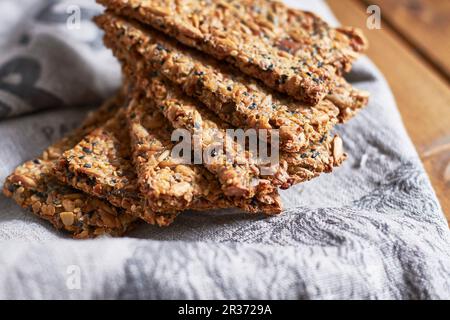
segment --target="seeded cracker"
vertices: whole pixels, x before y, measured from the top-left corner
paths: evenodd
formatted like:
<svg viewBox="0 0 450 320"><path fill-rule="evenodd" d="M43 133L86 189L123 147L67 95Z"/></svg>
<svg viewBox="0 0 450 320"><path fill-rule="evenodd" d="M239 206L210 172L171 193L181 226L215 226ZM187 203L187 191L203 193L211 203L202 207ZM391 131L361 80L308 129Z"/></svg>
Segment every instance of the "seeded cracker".
<svg viewBox="0 0 450 320"><path fill-rule="evenodd" d="M164 117L157 109L154 101L146 98L140 92L135 92L127 113L129 122L133 153L133 159L136 167L140 189L145 196L150 206L156 206L155 210L170 207L182 210L192 206L198 209L238 207L248 212L253 213L263 212L267 214L276 214L281 212L281 203L277 192L250 199L226 197L223 192L217 178L201 165L183 164L180 159L172 158L172 150L174 143L170 140L173 129Z"/></svg>
<svg viewBox="0 0 450 320"><path fill-rule="evenodd" d="M156 72L148 77L133 77L133 70L124 66L124 73L128 75L130 83L133 79L137 82L137 86L143 90L151 100L154 100L158 107L174 128L188 130L192 137L199 139L198 148L203 154L203 164L210 172L216 175L220 182L225 195L238 198L240 197L249 199L257 195L272 194L277 187L267 180L259 177L260 171L257 163L249 152L236 142L232 142L223 149L223 142L226 138L225 130L231 127L221 124L217 118L207 110L197 108L198 103L182 94L177 88L170 84Z"/></svg>
<svg viewBox="0 0 450 320"><path fill-rule="evenodd" d="M179 212L190 209L202 210L233 207L234 203L224 198L223 194L216 194L214 198L198 197L183 202L171 201L167 201L168 197L163 196L163 192L171 192L158 188L157 194L147 200L148 193L143 192L139 189L138 178L131 159L131 144L125 111L122 110L102 127L96 129L86 136L73 148L65 152L59 161L56 172L59 179L64 182L87 193L106 199L116 206L124 208L132 214L151 224L156 224L160 226L166 226L172 223ZM252 213L263 212L273 214L281 212L280 201L275 191L270 198L260 197L264 202L255 200L239 203L240 207ZM164 176L164 169L158 166L155 170L157 175ZM204 187L208 182L199 174L193 180L201 180ZM180 200L184 195L182 189L177 189L182 195L176 200Z"/></svg>
<svg viewBox="0 0 450 320"><path fill-rule="evenodd" d="M360 31L352 28L332 28L314 14L289 8L279 2L263 0L97 0L108 7L106 13L96 19L97 24L105 30L105 42L121 61L127 89L88 117L81 128L47 149L42 156L19 167L6 179L3 192L21 205L77 238L86 238L106 234L121 236L142 218L149 223L167 227L178 214L186 209L201 210L235 207L254 213L278 214L282 210L277 188L285 189L331 171L345 160L342 140L331 133L334 126L351 118L368 103L368 94L352 87L342 76L368 45ZM222 150L226 129L266 129L273 137L275 128L281 135L281 150L279 162L261 171L259 159L253 158L249 146L242 146L233 141ZM173 144L169 137L175 128L187 130L199 144L204 164L188 164L172 157ZM169 40L152 27L174 38Z"/></svg>
<svg viewBox="0 0 450 320"><path fill-rule="evenodd" d="M125 209L133 215L142 219L148 223L166 226L172 223L178 213L175 209L156 213L152 208L148 207L138 190L136 173L131 161L130 142L125 115L125 108L121 108L117 114L104 125L87 134L82 140L71 149L65 151L55 167L56 175L61 181L87 193L107 200L115 206Z"/></svg>
<svg viewBox="0 0 450 320"><path fill-rule="evenodd" d="M278 164L272 167L271 175L262 175L255 162L255 169L251 171L253 179L258 179L256 183L249 181L249 176L245 176L237 170L248 167L228 166L223 166L220 161L205 166L218 175L223 174L223 180L229 184L224 187L231 187L233 192L232 196L242 197L243 193L234 191L248 190L254 194L259 195L266 194L268 189L262 191L257 187L276 186L286 189L295 184L309 180L323 173L332 171L333 167L338 166L342 163L346 156L342 150L342 140L338 137L333 137L326 133L317 141L301 152L293 153L281 152ZM133 70L130 65L124 60L127 55L119 50L112 49L114 53L122 59L124 73L130 82L135 81L142 90L153 99L158 99L157 104L167 119L176 127L188 130L192 136L201 136L205 142L203 148L208 141L214 141L207 133L212 129L222 131L232 126L226 126L206 109L201 107L199 103L193 100L187 99L177 92L176 88L167 84L156 72L151 73L143 72L139 65L143 61L135 59L133 64L142 72ZM334 153L335 142L341 146L340 151ZM226 180L228 176L235 177L235 180ZM263 183L258 186L258 181ZM218 153L215 157L221 156Z"/></svg>
<svg viewBox="0 0 450 320"><path fill-rule="evenodd" d="M277 14L284 12L286 15L276 15L269 1L176 0L97 0L117 14L133 18L151 26L175 38L182 43L205 52L220 60L226 60L245 73L262 81L269 87L292 96L311 105L317 104L334 88L335 76L340 73L340 69L348 69L354 59L359 56L359 52L366 48L366 41L357 29L333 29L318 17L312 14L290 9L280 4L277 9Z"/></svg>
<svg viewBox="0 0 450 320"><path fill-rule="evenodd" d="M111 14L107 14L96 18L96 23L106 31L105 42L109 47L120 48L127 48L127 50L139 52L149 65L149 68L158 68L163 76L172 82L178 84L186 94L197 98L207 106L218 116L223 120L232 124L237 127L246 129L251 128L272 130L279 129L282 150L290 152L297 152L311 141L318 140L336 124L338 118L341 122L350 119L356 112L367 104L368 94L352 87L342 77L335 92L317 105L313 107L307 107L291 99L286 99L263 87L249 77L243 77L233 70L212 60L200 56L193 51L182 47L135 22L125 20Z"/></svg>
<svg viewBox="0 0 450 320"><path fill-rule="evenodd" d="M123 98L119 96L109 100L100 108L88 116L81 127L68 136L51 146L38 158L27 162L20 166L6 179L3 190L4 195L12 198L21 206L28 209L38 216L52 223L55 228L65 230L77 238L90 238L106 234L114 236L121 236L136 224L136 219L125 211L97 198L93 197L60 183L52 174L54 162L66 149L70 148L87 132L110 117L122 102Z"/></svg>
<svg viewBox="0 0 450 320"><path fill-rule="evenodd" d="M343 98L336 94L334 98L342 107L341 112L328 98L311 108L291 99L284 98L277 94L263 87L251 78L241 76L236 72L212 60L200 56L194 51L183 48L136 23L109 14L96 18L96 23L106 31L105 42L110 48L124 48L140 56L139 60L146 60L148 72L157 68L165 78L177 85L188 95L198 99L223 120L239 128L247 129L251 128L268 130L279 129L282 150L289 152L297 152L310 143L318 140L336 124L338 120L346 120L367 103L367 96L348 85L345 89L356 92L353 96L349 93ZM356 98L363 95L361 99Z"/></svg>

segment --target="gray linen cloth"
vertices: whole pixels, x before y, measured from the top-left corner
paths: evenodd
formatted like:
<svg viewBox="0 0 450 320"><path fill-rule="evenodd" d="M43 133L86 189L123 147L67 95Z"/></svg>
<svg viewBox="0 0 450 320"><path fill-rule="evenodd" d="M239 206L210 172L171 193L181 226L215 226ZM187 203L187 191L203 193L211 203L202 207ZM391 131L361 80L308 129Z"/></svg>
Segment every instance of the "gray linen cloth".
<svg viewBox="0 0 450 320"><path fill-rule="evenodd" d="M106 238L86 241L70 240L48 224L16 206L11 199L0 197L0 298L66 299L121 298L318 299L430 299L450 298L450 244L449 231L442 211L416 152L403 126L391 92L381 74L368 59L362 58L348 77L354 85L371 92L371 105L347 124L337 129L343 138L350 159L334 172L281 193L286 210L281 216L272 218L250 217L235 210L182 214L173 226L165 229L143 225L123 239ZM110 94L120 84L120 71L117 63L101 43L101 34L89 20L102 9L91 1L34 1L1 0L0 9L0 181L4 179L18 164L37 155L47 146L76 125L89 109ZM323 1L293 1L291 5L314 11L332 23L337 23ZM77 12L82 13L77 26Z"/></svg>

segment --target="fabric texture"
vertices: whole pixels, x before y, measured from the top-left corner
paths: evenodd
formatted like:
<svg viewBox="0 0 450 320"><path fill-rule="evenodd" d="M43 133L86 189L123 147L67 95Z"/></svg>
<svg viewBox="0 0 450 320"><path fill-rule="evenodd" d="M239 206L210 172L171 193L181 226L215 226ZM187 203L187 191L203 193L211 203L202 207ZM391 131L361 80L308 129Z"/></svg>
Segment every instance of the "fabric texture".
<svg viewBox="0 0 450 320"><path fill-rule="evenodd" d="M447 223L418 156L403 126L391 92L381 74L367 58L362 58L347 77L354 85L371 93L370 105L347 124L337 129L343 138L349 160L334 172L281 192L286 211L278 218L251 217L236 210L183 213L170 228L142 225L125 238L118 239L106 238L84 241L71 240L44 221L21 209L10 199L0 197L0 298L66 299L128 298L313 299L450 299L450 239ZM38 155L48 145L77 125L90 107L95 106L120 85L120 68L110 52L102 46L101 34L89 19L102 9L91 1L68 1L2 0L0 6L0 177L2 182L17 165ZM323 1L291 0L290 5L316 12L331 23L336 21Z"/></svg>

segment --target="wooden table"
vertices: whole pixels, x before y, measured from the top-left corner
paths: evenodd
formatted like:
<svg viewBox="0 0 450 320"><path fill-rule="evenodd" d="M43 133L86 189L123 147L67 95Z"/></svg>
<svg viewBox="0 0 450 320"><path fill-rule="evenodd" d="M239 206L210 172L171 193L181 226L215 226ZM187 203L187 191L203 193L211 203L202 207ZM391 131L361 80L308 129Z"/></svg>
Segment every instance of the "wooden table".
<svg viewBox="0 0 450 320"><path fill-rule="evenodd" d="M377 65L385 75L394 93L405 125L423 161L447 218L450 224L450 1L446 0L327 0L334 13L343 25L355 26L363 29L370 42L369 56ZM369 5L378 5L381 10L381 29L368 30L366 22L369 16L367 9Z"/></svg>

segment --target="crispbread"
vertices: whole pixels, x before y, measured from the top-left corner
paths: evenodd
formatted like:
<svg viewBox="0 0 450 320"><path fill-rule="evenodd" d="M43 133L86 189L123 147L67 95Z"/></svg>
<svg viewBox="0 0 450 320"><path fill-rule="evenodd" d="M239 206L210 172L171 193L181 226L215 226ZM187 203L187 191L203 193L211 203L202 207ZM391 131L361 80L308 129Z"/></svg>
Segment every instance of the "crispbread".
<svg viewBox="0 0 450 320"><path fill-rule="evenodd" d="M105 14L96 18L97 24L105 30L105 43L115 51L126 49L129 55L136 55L131 61L139 60L146 61L144 72L150 73L157 68L161 75L181 88L185 94L196 98L223 120L238 128L247 129L251 128L268 130L269 134L274 129L279 131L281 149L288 152L297 152L310 143L317 141L339 121L347 120L367 103L367 95L363 92L353 88L344 79L340 79L337 91L315 106L311 107L302 104L295 100L284 97L262 86L256 81L248 77L241 75L235 70L209 58L202 56L194 50L181 46L136 22L127 20L111 14Z"/></svg>
<svg viewBox="0 0 450 320"><path fill-rule="evenodd" d="M175 143L170 140L173 129L157 108L155 102L136 90L127 111L133 152L133 159L137 172L140 190L145 196L149 206L153 206L156 210L169 207L181 210L192 208L198 210L216 208L239 207L250 213L262 212L268 214L278 214L281 210L281 204L278 194L275 190L270 194L256 196L250 199L228 196L224 194L217 178L202 165L185 163L178 157L173 157L172 153Z"/></svg>
<svg viewBox="0 0 450 320"><path fill-rule="evenodd" d="M74 146L81 138L85 134L111 117L123 102L123 97L121 93L110 99L97 110L89 115L80 127L70 134L46 149L40 157L19 166L14 171L6 180L2 191L6 196L11 197L22 207L30 209L33 213L50 222L58 229L63 229L69 232L76 238L88 238L106 234L117 236L122 235L136 223L136 219L123 209L115 207L109 203L79 191L59 182L53 175L54 162L59 158L64 151Z"/></svg>
<svg viewBox="0 0 450 320"><path fill-rule="evenodd" d="M347 30L330 28L323 20L309 13L300 16L300 11L293 11L280 5L277 12L294 13L276 16L270 2L253 0L241 1L201 0L152 0L148 1L134 0L97 0L117 14L133 18L151 26L175 38L186 45L193 47L209 54L220 60L225 60L234 65L245 73L262 81L268 86L281 92L285 93L314 106L333 90L336 73L339 73L339 64L348 69L349 62L354 60L366 46L365 41L360 32ZM252 9L254 3L260 8L264 7L269 12L263 15ZM295 28L287 28L297 20L302 27L295 32Z"/></svg>

